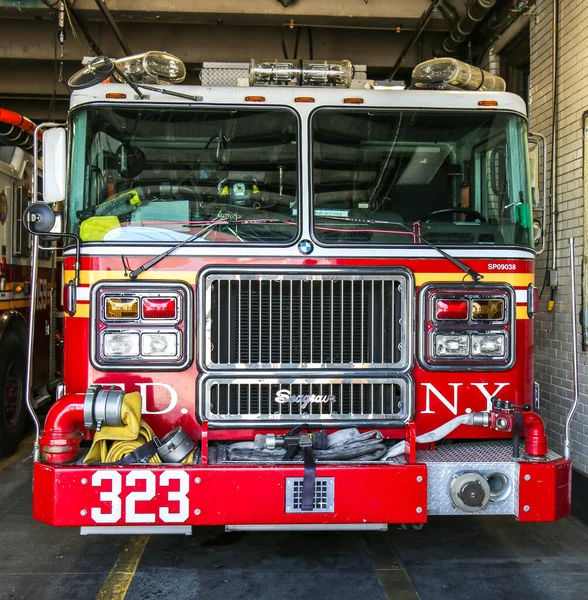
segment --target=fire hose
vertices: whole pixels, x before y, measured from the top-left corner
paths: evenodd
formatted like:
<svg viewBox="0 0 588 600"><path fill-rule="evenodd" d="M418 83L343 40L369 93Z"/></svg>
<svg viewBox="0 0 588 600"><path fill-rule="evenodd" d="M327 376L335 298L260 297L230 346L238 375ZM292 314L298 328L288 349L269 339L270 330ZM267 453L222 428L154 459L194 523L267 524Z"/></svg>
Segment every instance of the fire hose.
<svg viewBox="0 0 588 600"><path fill-rule="evenodd" d="M436 429L416 437L416 442L422 444L435 442L441 440L456 429L461 425L488 426L489 420L489 414L485 412L478 412L461 415L445 423ZM380 460L386 460L404 454L405 442L401 441L393 446L384 454Z"/></svg>
<svg viewBox="0 0 588 600"><path fill-rule="evenodd" d="M361 433L355 428L341 430L325 436L326 440L322 446L317 448L317 444L313 443L313 453L316 460L329 461L353 460L364 461L380 460L386 449L381 432L377 430ZM237 442L229 446L228 457L230 461L251 462L268 462L286 460L295 458L301 461L303 453L287 456L288 451L283 441L289 434L284 437L270 435L257 435L255 441ZM316 431L310 438L312 442L321 433Z"/></svg>

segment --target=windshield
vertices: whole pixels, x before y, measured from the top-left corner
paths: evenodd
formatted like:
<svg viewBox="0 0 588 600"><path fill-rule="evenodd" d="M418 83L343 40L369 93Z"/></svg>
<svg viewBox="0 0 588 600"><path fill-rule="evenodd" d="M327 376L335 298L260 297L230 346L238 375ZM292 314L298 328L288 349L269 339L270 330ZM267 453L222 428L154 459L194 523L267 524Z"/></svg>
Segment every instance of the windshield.
<svg viewBox="0 0 588 600"><path fill-rule="evenodd" d="M96 106L75 111L72 123L73 136L68 217L69 231L78 233L83 241L166 242L187 240L191 235L200 242L243 243L288 243L297 236L298 168L298 121L294 113L287 109L264 109L248 108L230 109L139 106Z"/></svg>
<svg viewBox="0 0 588 600"><path fill-rule="evenodd" d="M419 234L431 242L444 244L517 245L531 247L533 243L527 149L526 124L520 116L490 111L451 112L447 111L318 109L312 117L312 145L314 232L320 242L334 244L398 244L419 242Z"/></svg>

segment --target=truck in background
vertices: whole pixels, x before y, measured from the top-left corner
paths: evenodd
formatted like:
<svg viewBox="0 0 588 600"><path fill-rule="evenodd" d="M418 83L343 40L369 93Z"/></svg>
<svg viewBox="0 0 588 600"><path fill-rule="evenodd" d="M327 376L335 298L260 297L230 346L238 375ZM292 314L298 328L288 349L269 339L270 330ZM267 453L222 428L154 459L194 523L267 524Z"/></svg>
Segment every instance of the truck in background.
<svg viewBox="0 0 588 600"><path fill-rule="evenodd" d="M27 349L30 305L32 301L31 290L31 236L23 224L23 212L30 201L33 173L33 150L35 126L30 120L12 111L0 109L0 453L9 454L14 451L22 437L28 417L26 398ZM37 333L37 347L34 356L34 407L38 407L50 398L59 378L56 338L58 334L57 285L53 254L44 253L39 256L38 288L34 326Z"/></svg>
<svg viewBox="0 0 588 600"><path fill-rule="evenodd" d="M533 317L539 306L534 280L535 242L542 230L534 224L526 110L521 98L505 92L503 80L452 59L429 61L414 69L412 90L392 90L361 78L348 61L253 61L249 63L204 63L201 86L180 85L186 70L177 57L154 52L115 61L100 57L72 78L71 111L65 128L47 124L44 136L44 195L27 210L25 223L36 236L61 235L74 242L64 253L66 292L64 386L37 437L34 468L33 517L56 526L79 526L83 533L147 532L189 533L194 525L222 525L230 529L383 529L390 523L423 524L430 515L510 515L521 521L552 521L569 515L571 463L548 448L533 372Z"/></svg>

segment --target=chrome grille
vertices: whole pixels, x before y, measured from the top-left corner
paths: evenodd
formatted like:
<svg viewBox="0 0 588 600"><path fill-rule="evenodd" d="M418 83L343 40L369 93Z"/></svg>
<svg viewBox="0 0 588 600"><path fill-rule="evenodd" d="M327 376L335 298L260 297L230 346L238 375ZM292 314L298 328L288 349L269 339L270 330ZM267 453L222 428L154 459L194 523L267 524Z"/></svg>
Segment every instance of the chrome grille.
<svg viewBox="0 0 588 600"><path fill-rule="evenodd" d="M237 423L247 420L259 422L277 420L281 424L340 420L358 422L377 421L390 423L404 422L412 412L412 386L407 378L370 378L369 383L364 379L345 378L341 379L325 378L293 378L227 379L210 377L201 382L200 396L203 400L202 414L212 423L219 422L225 424L229 421Z"/></svg>
<svg viewBox="0 0 588 600"><path fill-rule="evenodd" d="M411 354L409 346L410 306L412 302L412 282L405 271L359 272L328 272L319 270L303 271L284 272L207 272L201 287L204 291L205 331L203 352L207 367L211 369L252 368L256 369L321 368L364 369L385 368L402 370L408 366Z"/></svg>

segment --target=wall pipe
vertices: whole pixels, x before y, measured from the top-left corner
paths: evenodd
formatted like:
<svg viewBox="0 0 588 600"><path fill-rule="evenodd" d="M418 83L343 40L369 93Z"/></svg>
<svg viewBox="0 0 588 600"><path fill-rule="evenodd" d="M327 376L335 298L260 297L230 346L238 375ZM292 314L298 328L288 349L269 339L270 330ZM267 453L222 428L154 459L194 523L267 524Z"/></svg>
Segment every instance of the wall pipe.
<svg viewBox="0 0 588 600"><path fill-rule="evenodd" d="M571 458L571 443L570 434L571 422L577 409L579 398L578 363L577 336L576 317L577 319L576 303L575 265L574 260L575 255L574 248L574 238L570 236L569 240L570 262L571 300L572 341L573 375L573 403L566 420L565 429L564 457L568 459Z"/></svg>
<svg viewBox="0 0 588 600"><path fill-rule="evenodd" d="M552 240L552 269L553 273L551 278L552 296L551 302L553 301L554 291L557 286L557 278L556 274L557 268L557 196L556 188L557 180L557 115L558 93L557 89L558 83L558 72L557 68L558 58L558 32L559 10L559 0L554 0L553 9L553 26L552 49L552 129L551 134L552 142L551 165L551 218Z"/></svg>
<svg viewBox="0 0 588 600"><path fill-rule="evenodd" d="M585 111L582 116L583 154L583 259L582 282L582 347L583 351L588 351L588 111Z"/></svg>

